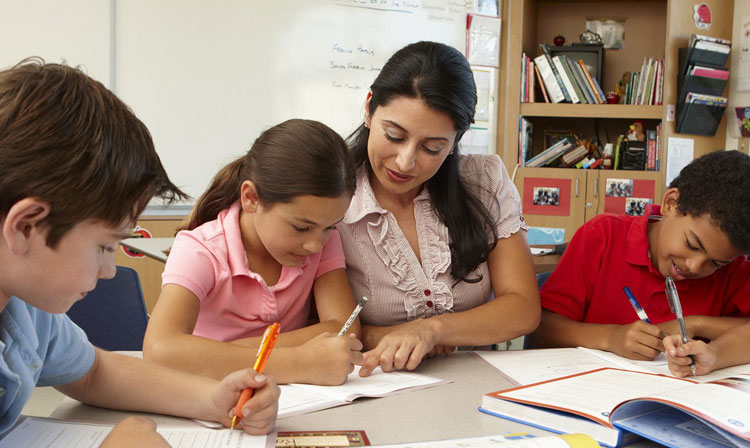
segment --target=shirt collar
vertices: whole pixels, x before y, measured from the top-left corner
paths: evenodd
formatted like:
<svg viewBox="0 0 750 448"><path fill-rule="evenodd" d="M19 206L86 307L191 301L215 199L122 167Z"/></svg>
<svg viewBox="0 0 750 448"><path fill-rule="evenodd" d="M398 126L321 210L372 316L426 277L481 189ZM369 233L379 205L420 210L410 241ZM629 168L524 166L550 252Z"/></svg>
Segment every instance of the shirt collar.
<svg viewBox="0 0 750 448"><path fill-rule="evenodd" d="M648 223L661 218L660 209L660 205L648 205L644 215L636 217L629 229L626 237L627 245L626 261L631 264L643 266L648 266L649 270L654 273L658 273L658 271L651 261L649 254L649 244L647 232L648 227Z"/></svg>
<svg viewBox="0 0 750 448"><path fill-rule="evenodd" d="M369 214L384 214L388 211L382 207L375 196L370 183L368 172L368 168L364 166L357 172L356 189L349 208L342 221L344 224L351 224L357 222ZM421 192L414 198L413 202L428 200L429 202L430 198L427 188L423 188Z"/></svg>

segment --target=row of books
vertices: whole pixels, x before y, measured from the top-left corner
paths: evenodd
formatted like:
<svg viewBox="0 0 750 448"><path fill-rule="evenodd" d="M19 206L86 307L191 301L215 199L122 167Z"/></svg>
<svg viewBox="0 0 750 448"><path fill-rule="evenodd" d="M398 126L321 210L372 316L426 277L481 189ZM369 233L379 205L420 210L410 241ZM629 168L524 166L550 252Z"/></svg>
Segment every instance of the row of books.
<svg viewBox="0 0 750 448"><path fill-rule="evenodd" d="M655 171L659 171L662 148L661 123L655 129L645 130L646 137L644 141L631 141L626 139L625 135L619 135L615 144L608 143L603 154L599 155L597 150L593 150L571 137L564 138L527 160L526 159L531 152L531 139L533 124L523 117L519 118L519 156L518 165L524 167L537 167L552 166L591 169L595 168Z"/></svg>
<svg viewBox="0 0 750 448"><path fill-rule="evenodd" d="M520 102L525 103L531 103L535 102L535 88L538 71L535 64L531 58L524 53L521 55L521 89L520 96L521 94Z"/></svg>
<svg viewBox="0 0 750 448"><path fill-rule="evenodd" d="M630 80L625 89L625 93L624 104L641 105L663 105L664 63L663 59L649 58L645 58L641 71L631 73Z"/></svg>
<svg viewBox="0 0 750 448"><path fill-rule="evenodd" d="M551 56L547 44L540 44L542 54L534 58L535 70L545 102L557 103L562 102L589 104L601 104L606 103L606 97L596 78L591 76L590 72L583 60L574 61L565 55L559 55ZM529 76L524 72L522 78Z"/></svg>
<svg viewBox="0 0 750 448"><path fill-rule="evenodd" d="M690 40L689 47L679 49L679 62L677 116L676 132L698 135L714 135L726 109L727 99L723 94L729 79L729 71L724 65L728 58L731 48L731 42L724 39L693 34Z"/></svg>

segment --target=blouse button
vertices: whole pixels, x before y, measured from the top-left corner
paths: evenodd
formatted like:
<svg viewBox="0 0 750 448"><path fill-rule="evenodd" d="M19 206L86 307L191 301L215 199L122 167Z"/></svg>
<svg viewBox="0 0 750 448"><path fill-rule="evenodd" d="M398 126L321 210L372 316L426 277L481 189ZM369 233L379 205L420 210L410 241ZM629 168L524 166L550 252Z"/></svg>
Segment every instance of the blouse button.
<svg viewBox="0 0 750 448"><path fill-rule="evenodd" d="M431 301L427 301L426 304L429 307L433 307L433 302Z"/></svg>
<svg viewBox="0 0 750 448"><path fill-rule="evenodd" d="M431 295L431 291L429 289L425 289L424 291L424 295L426 296L430 296Z"/></svg>

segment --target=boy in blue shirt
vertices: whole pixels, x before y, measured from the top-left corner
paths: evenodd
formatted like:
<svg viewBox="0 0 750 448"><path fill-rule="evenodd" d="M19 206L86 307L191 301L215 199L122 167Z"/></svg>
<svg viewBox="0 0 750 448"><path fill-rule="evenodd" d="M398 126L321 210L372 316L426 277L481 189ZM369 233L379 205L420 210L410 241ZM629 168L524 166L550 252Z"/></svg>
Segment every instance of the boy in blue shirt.
<svg viewBox="0 0 750 448"><path fill-rule="evenodd" d="M274 427L280 391L273 380L248 369L228 375L221 382L175 371L131 357L111 353L92 347L82 330L62 314L94 288L98 279L115 275L114 254L118 241L128 236L136 218L154 195L169 201L185 196L169 180L156 153L148 130L114 94L79 70L61 65L30 59L0 73L0 267L0 435L12 427L35 386L56 386L60 391L84 403L116 409L144 411L217 421L228 427L231 417L230 413L244 387L256 388L256 393L246 405L239 426L250 434L265 434ZM134 416L117 425L102 445L110 446L166 445L150 420Z"/></svg>

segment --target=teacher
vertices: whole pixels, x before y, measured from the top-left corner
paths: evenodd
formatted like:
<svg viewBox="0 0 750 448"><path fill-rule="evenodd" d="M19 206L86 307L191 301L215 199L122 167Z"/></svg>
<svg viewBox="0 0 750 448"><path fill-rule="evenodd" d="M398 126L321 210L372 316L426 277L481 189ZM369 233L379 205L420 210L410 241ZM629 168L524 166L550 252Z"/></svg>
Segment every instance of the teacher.
<svg viewBox="0 0 750 448"><path fill-rule="evenodd" d="M366 99L364 122L349 138L357 170L357 189L343 221L338 226L345 252L348 275L357 299L366 296L369 300L361 313L364 359L360 375L366 376L379 364L384 371L416 368L424 357L450 353L458 346L478 346L509 340L533 331L540 320L540 305L533 264L524 233L527 228L522 217L518 193L498 155L460 155L458 143L473 121L478 96L472 72L463 54L451 47L435 42L418 42L402 48L389 59L372 85Z"/></svg>

